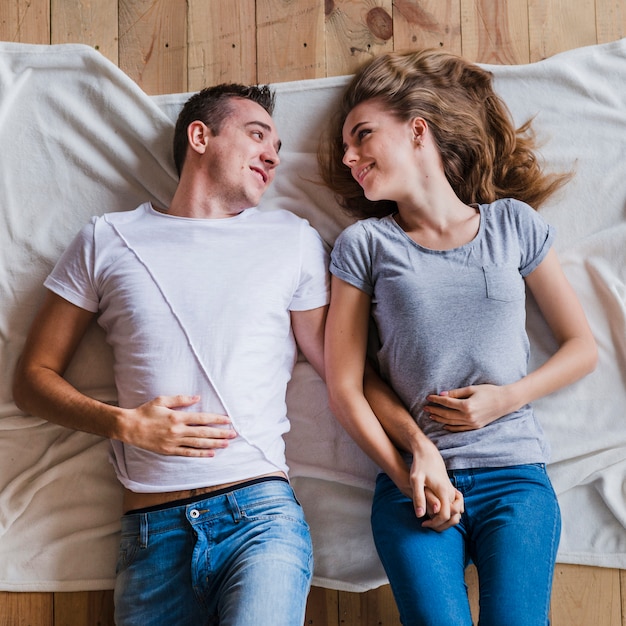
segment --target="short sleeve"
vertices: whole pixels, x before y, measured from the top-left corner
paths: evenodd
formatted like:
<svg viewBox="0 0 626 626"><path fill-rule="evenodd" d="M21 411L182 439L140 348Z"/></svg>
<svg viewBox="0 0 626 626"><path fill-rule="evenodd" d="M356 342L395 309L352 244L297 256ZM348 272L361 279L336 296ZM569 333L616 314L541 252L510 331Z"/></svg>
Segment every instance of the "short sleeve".
<svg viewBox="0 0 626 626"><path fill-rule="evenodd" d="M335 276L371 296L373 292L373 286L371 256L368 243L369 239L368 234L362 222L357 222L344 230L337 239L331 255L330 271Z"/></svg>
<svg viewBox="0 0 626 626"><path fill-rule="evenodd" d="M330 299L330 289L328 268L329 264L329 257L326 245L318 233L306 220L302 220L300 231L300 268L299 281L290 306L290 310L297 311L306 311L328 304Z"/></svg>
<svg viewBox="0 0 626 626"><path fill-rule="evenodd" d="M543 261L553 244L555 237L555 231L536 210L523 202L515 201L520 238L521 255L520 264L520 274L524 277L528 276Z"/></svg>
<svg viewBox="0 0 626 626"><path fill-rule="evenodd" d="M80 308L96 313L99 307L99 299L94 285L93 274L94 242L94 230L96 217L90 223L83 227L62 255L50 274L44 282L44 286L54 293Z"/></svg>

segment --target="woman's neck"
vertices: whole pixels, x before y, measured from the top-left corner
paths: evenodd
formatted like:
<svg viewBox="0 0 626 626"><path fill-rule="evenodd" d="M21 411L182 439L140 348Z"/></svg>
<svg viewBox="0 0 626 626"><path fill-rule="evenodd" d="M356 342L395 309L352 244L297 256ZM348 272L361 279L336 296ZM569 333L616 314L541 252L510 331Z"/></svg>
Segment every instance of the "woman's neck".
<svg viewBox="0 0 626 626"><path fill-rule="evenodd" d="M424 205L409 207L399 205L399 210L394 219L410 238L424 247L432 249L443 250L457 248L473 240L477 235L480 224L480 214L476 207L464 204L454 195L445 202L436 202L429 207Z"/></svg>

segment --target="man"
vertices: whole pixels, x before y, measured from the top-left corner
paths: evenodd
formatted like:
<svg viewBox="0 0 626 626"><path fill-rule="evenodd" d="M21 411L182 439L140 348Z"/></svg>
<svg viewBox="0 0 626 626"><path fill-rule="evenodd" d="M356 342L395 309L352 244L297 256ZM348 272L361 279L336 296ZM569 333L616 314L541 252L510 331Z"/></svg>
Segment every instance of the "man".
<svg viewBox="0 0 626 626"><path fill-rule="evenodd" d="M255 207L275 176L280 142L272 117L274 95L266 88L224 85L197 93L184 106L175 128L174 153L181 180L167 212L145 204L132 211L102 215L81 231L45 282L50 291L33 325L15 376L14 397L21 408L51 421L112 439L112 462L125 489L122 534L115 593L116 624L209 624L302 625L312 570L312 549L308 528L287 479L282 435L288 430L284 396L296 355L296 343L316 370L323 375L323 332L328 300L327 255L320 237L305 221L286 211L260 212ZM119 408L85 397L62 378L83 333L96 314L113 348Z"/></svg>

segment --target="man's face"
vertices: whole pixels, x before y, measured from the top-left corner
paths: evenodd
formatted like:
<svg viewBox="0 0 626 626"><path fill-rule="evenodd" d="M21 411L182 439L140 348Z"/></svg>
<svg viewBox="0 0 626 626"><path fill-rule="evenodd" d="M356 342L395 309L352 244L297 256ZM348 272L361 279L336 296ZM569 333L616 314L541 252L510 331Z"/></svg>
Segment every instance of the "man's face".
<svg viewBox="0 0 626 626"><path fill-rule="evenodd" d="M278 154L280 142L272 117L261 106L251 100L240 98L233 98L230 103L233 112L226 118L218 135L211 135L209 139L204 157L204 167L212 188L220 194L221 200L229 211L237 212L257 205L265 191L273 180L276 168L280 161Z"/></svg>

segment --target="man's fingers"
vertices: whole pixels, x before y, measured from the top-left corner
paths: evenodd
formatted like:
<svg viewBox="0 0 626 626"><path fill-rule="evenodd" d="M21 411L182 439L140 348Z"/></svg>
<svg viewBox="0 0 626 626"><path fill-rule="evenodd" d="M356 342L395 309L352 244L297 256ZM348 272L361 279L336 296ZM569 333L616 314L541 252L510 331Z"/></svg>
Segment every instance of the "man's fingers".
<svg viewBox="0 0 626 626"><path fill-rule="evenodd" d="M237 432L231 428L227 428L229 429L194 425L190 427L191 429L185 434L185 438L193 440L196 439L201 441L222 440L232 439L237 437Z"/></svg>
<svg viewBox="0 0 626 626"><path fill-rule="evenodd" d="M188 416L186 422L190 425L196 427L214 427L227 425L231 425L231 421L228 416L209 413L186 413L183 415Z"/></svg>
<svg viewBox="0 0 626 626"><path fill-rule="evenodd" d="M427 528L440 532L449 528L459 523L464 509L464 502L462 494L456 489L451 493L449 498L438 499L427 487L426 490L427 498L429 495L441 505L438 511L429 508L429 513L430 519L424 521L422 525Z"/></svg>
<svg viewBox="0 0 626 626"><path fill-rule="evenodd" d="M417 478L412 485L413 501L415 513L418 518L424 517L427 513L427 502L423 480Z"/></svg>
<svg viewBox="0 0 626 626"><path fill-rule="evenodd" d="M204 412L186 412L182 411L180 417L188 424L194 426L228 425L232 424L230 418L226 415ZM148 403L152 405L169 409L175 411L194 405L201 399L199 395L188 396L186 395L177 395L175 396L160 396ZM220 435L221 438L229 435Z"/></svg>
<svg viewBox="0 0 626 626"><path fill-rule="evenodd" d="M450 504L445 496L442 498L438 498L437 501L438 506L432 509L432 515L437 516L443 519L448 519L450 516Z"/></svg>
<svg viewBox="0 0 626 626"><path fill-rule="evenodd" d="M174 409L184 408L197 403L200 399L199 395L176 395L172 396L159 396L152 400L152 403L158 406Z"/></svg>
<svg viewBox="0 0 626 626"><path fill-rule="evenodd" d="M456 514L447 519L440 516L436 516L431 519L427 520L422 523L422 526L433 530L438 532L442 532L453 526L457 525L460 521L460 514Z"/></svg>

